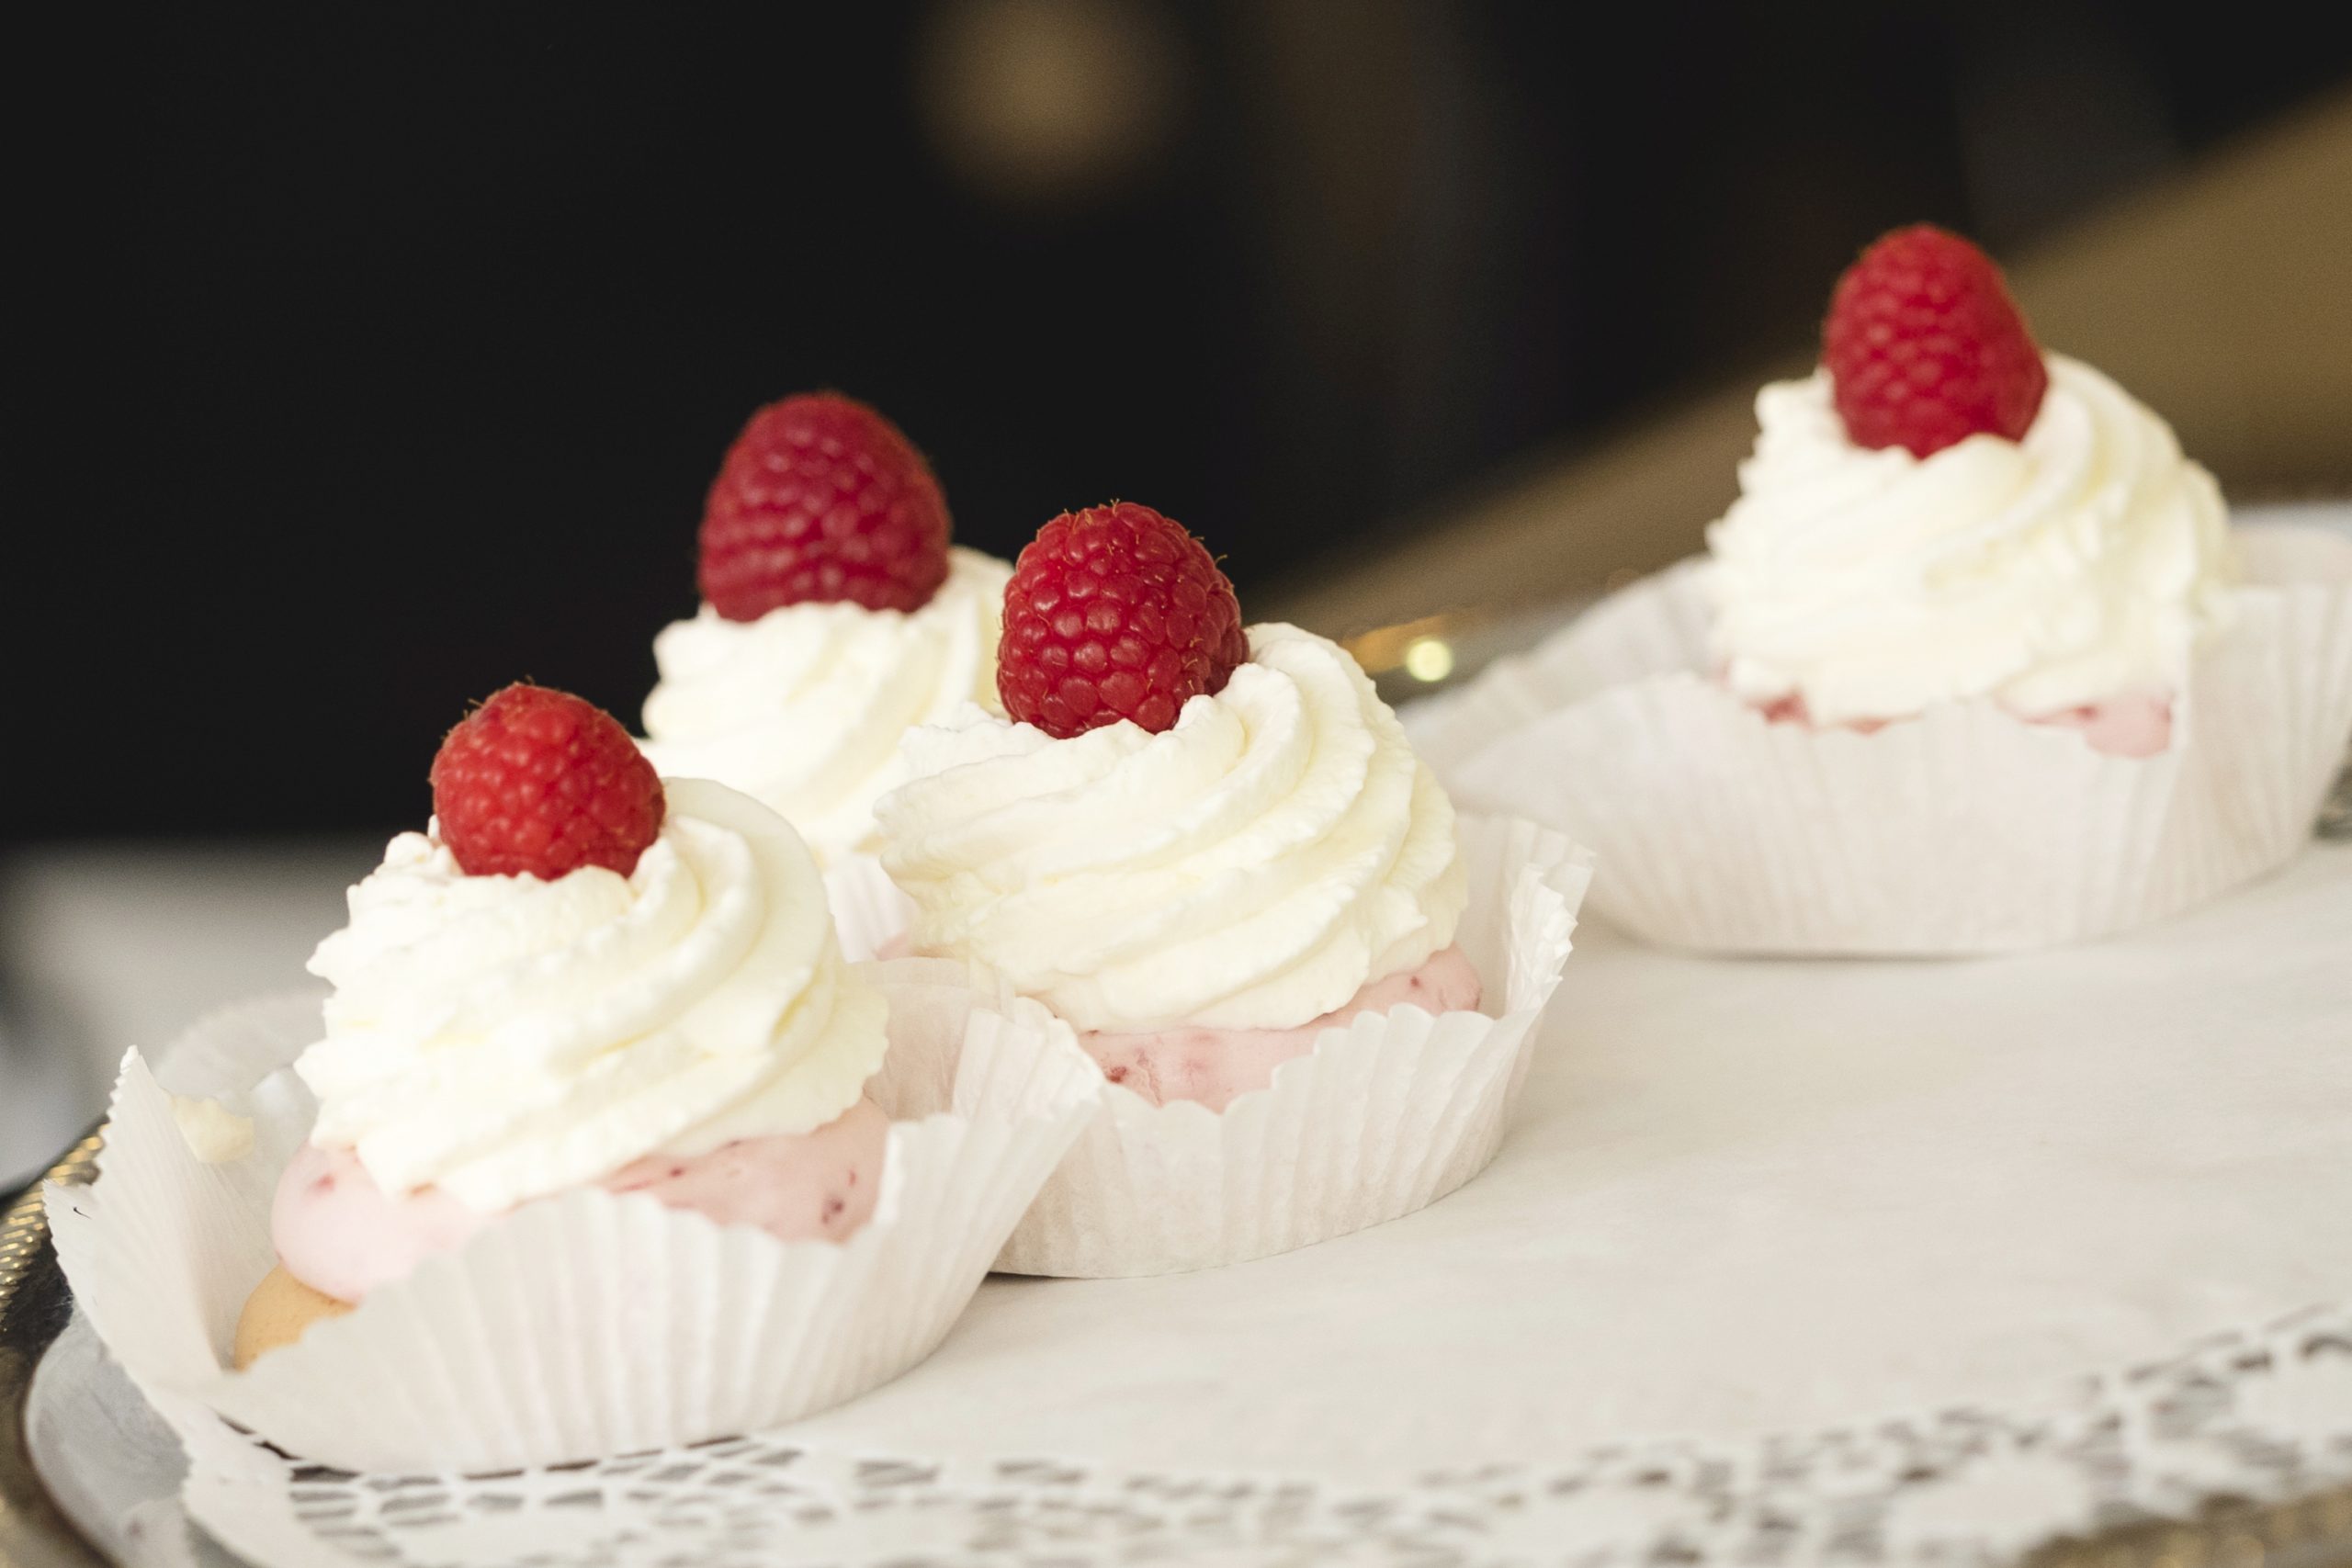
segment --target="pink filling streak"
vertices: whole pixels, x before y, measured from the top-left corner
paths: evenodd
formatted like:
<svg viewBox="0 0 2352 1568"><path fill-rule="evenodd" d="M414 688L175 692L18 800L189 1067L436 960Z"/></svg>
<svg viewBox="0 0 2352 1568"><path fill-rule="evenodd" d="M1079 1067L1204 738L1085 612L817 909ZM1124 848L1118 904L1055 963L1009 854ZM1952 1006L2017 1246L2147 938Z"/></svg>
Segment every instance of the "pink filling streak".
<svg viewBox="0 0 2352 1568"><path fill-rule="evenodd" d="M2162 693L2133 691L2098 703L2039 715L2018 715L2024 723L2079 730L2093 750L2106 755L2127 759L2143 759L2162 754L2171 744L2173 722L2171 697ZM1792 695L1755 705L1769 721L1816 728L1801 695ZM1833 727L1869 734L1899 720L1859 719Z"/></svg>
<svg viewBox="0 0 2352 1568"><path fill-rule="evenodd" d="M1340 1009L1302 1025L1283 1030L1224 1030L1188 1026L1150 1032L1080 1034L1080 1043L1102 1068L1106 1077L1157 1105L1189 1100L1221 1112L1239 1095L1268 1087L1278 1066L1311 1051L1321 1030L1348 1023L1359 1015L1411 1004L1431 1013L1476 1010L1483 991L1476 970L1458 946L1449 946L1417 969L1373 982Z"/></svg>
<svg viewBox="0 0 2352 1568"><path fill-rule="evenodd" d="M754 1225L783 1240L844 1240L868 1221L877 1199L889 1121L871 1100L861 1098L847 1112L810 1134L741 1140L695 1156L650 1156L624 1168L600 1184L613 1192L646 1192L669 1206L700 1212L722 1225ZM277 1189L272 1210L272 1237L281 1263L297 1280L341 1301L358 1302L373 1288L405 1276L426 1256L456 1249L497 1216L471 1210L447 1192L429 1187L391 1198L379 1188L352 1150L306 1145L293 1156Z"/></svg>

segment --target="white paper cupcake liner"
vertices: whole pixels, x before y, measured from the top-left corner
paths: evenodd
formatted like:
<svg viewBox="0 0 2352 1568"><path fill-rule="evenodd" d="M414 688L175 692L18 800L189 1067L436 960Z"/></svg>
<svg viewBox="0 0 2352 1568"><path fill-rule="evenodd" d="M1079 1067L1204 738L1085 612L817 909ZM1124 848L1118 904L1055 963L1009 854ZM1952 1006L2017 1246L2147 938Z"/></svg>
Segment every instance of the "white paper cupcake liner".
<svg viewBox="0 0 2352 1568"><path fill-rule="evenodd" d="M117 1359L175 1425L222 1416L304 1459L355 1470L503 1470L652 1449L770 1428L854 1396L904 1372L940 1344L1027 1204L1093 1112L1099 1074L1042 1008L1021 1002L995 1011L958 987L892 985L889 1055L867 1091L893 1118L876 1216L848 1242L787 1242L632 1195L582 1189L529 1204L241 1373L228 1370L227 1348L245 1297L273 1264L268 1205L278 1170L307 1133L315 1107L290 1071L266 1077L245 1100L256 1122L254 1153L223 1165L200 1163L178 1131L171 1100L133 1051L116 1089L97 1182L49 1193L57 1250L78 1301ZM228 1036L265 1066L317 1032L315 1005L209 1020L187 1047L217 1072Z"/></svg>
<svg viewBox="0 0 2352 1568"><path fill-rule="evenodd" d="M2352 735L2352 541L2310 527L2242 527L2237 535L2246 570L2233 623L2199 663L2166 754L2143 761L2101 756L2074 732L2021 722L1989 699L1945 704L1870 734L1770 722L1708 677L1707 608L1695 560L1618 592L1550 643L1412 714L1408 728L1458 800L1483 810L1517 812L1574 834L1600 857L1595 913L1652 942L1716 953L1956 955L2034 948L2109 935L2168 916L2283 864L2304 843Z"/></svg>
<svg viewBox="0 0 2352 1568"><path fill-rule="evenodd" d="M878 859L866 853L843 856L824 869L828 901L835 919L837 937L845 958L854 963L904 958L914 909L913 900L890 879Z"/></svg>
<svg viewBox="0 0 2352 1568"><path fill-rule="evenodd" d="M1155 1107L1130 1090L1098 1080L1103 1109L1041 1191L996 1262L1002 1271L1071 1277L1112 1277L1178 1272L1268 1257L1384 1223L1427 1206L1480 1172L1497 1152L1510 1101L1529 1066L1536 1027L1568 957L1577 911L1591 875L1591 856L1561 835L1523 820L1463 818L1470 898L1457 939L1484 981L1487 1011L1431 1014L1408 1005L1324 1032L1312 1052L1278 1067L1268 1089L1240 1096L1221 1114L1187 1101Z"/></svg>

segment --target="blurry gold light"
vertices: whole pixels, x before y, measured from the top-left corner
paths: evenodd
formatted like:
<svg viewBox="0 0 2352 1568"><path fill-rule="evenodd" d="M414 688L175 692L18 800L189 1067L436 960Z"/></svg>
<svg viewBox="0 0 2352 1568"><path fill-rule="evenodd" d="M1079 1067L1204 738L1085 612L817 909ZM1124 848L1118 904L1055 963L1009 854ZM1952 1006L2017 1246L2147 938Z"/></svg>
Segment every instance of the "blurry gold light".
<svg viewBox="0 0 2352 1568"><path fill-rule="evenodd" d="M1416 680L1428 684L1444 681L1453 671L1456 663L1452 645L1440 637L1425 637L1411 642L1404 651L1402 664L1407 673Z"/></svg>
<svg viewBox="0 0 2352 1568"><path fill-rule="evenodd" d="M1159 0L935 0L918 43L916 100L935 151L951 172L984 197L1018 203L1091 197L1132 182L1169 142L1182 105L1183 64L1177 31Z"/></svg>

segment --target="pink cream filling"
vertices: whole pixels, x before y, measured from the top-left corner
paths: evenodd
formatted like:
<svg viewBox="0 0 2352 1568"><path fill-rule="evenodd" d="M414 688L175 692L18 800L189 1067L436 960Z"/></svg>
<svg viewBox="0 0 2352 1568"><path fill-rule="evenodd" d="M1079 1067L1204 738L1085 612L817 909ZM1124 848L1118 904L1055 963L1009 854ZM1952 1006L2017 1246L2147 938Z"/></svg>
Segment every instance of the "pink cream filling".
<svg viewBox="0 0 2352 1568"><path fill-rule="evenodd" d="M2159 755L2170 747L2172 736L2172 701L2168 694L2141 691L2122 694L2099 703L2037 715L2018 715L2025 723L2079 730L2095 751L2118 758L2143 759ZM1802 696L1791 695L1756 705L1768 720L1814 726ZM1867 734L1882 728L1894 720L1860 719L1835 727Z"/></svg>
<svg viewBox="0 0 2352 1568"><path fill-rule="evenodd" d="M889 1119L869 1100L862 1098L842 1115L809 1134L741 1140L695 1156L647 1156L599 1183L612 1192L646 1192L670 1207L694 1210L724 1225L754 1225L783 1240L845 1240L871 1217L878 1194ZM330 1296L355 1303L376 1287L403 1277L427 1256L458 1248L497 1216L472 1210L447 1192L428 1186L401 1197L386 1196L351 1150L305 1145L291 1160L277 1189L272 1213L273 1238L280 1261L293 1277Z"/></svg>
<svg viewBox="0 0 2352 1568"><path fill-rule="evenodd" d="M1275 1030L1236 1030L1185 1026L1154 1032L1083 1033L1079 1043L1094 1058L1111 1082L1124 1086L1155 1105L1191 1100L1220 1112L1240 1095L1268 1087L1278 1066L1311 1051L1321 1030L1346 1024L1360 1015L1409 1004L1431 1013L1476 1010L1483 991L1477 973L1458 946L1449 946L1419 968L1372 982L1339 1009L1298 1027Z"/></svg>

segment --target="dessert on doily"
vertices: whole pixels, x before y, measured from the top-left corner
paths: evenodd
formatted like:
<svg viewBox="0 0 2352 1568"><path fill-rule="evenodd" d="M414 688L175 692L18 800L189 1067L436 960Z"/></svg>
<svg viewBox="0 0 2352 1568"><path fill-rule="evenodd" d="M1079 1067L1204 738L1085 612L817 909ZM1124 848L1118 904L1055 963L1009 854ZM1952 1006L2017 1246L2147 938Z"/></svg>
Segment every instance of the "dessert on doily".
<svg viewBox="0 0 2352 1568"><path fill-rule="evenodd" d="M660 779L618 722L576 696L518 684L494 696L451 731L433 766L434 822L395 839L311 964L331 985L322 1033L282 1074L254 1062L249 1149L209 1164L134 1052L117 1089L102 1173L58 1238L77 1296L132 1376L179 1409L190 1401L317 1461L373 1467L548 1463L769 1427L887 1382L936 1346L1091 1108L1094 1076L1042 1009L928 983L896 983L842 959L820 873L792 827L759 802L708 780Z"/></svg>
<svg viewBox="0 0 2352 1568"><path fill-rule="evenodd" d="M1410 1212L1459 1185L1490 1158L1537 1018L1561 970L1588 864L1565 838L1514 822L1457 823L1452 805L1352 657L1330 641L1285 625L1244 628L1231 585L1199 540L1149 507L1119 502L1055 518L1022 555L1006 591L1000 716L973 705L906 739L907 782L878 803L885 868L914 904L910 942L917 953L962 961L983 987L1040 1000L1072 1025L1104 1075L1106 1111L1025 1219L1000 1265L1024 1272L1114 1275L1193 1268L1283 1250Z"/></svg>
<svg viewBox="0 0 2352 1568"><path fill-rule="evenodd" d="M2352 545L2315 529L2231 528L2218 489L2160 417L2094 368L2038 346L1993 264L1965 241L1923 225L1883 237L1838 281L1814 375L1761 390L1756 450L1739 469L1740 497L1708 533L1708 553L1614 595L1531 655L1506 661L1412 719L1460 799L1553 822L1591 843L1608 869L1595 908L1644 938L1707 951L1959 954L2033 947L2112 933L2165 916L2281 863L2303 841L2352 728Z"/></svg>
<svg viewBox="0 0 2352 1568"><path fill-rule="evenodd" d="M644 705L645 748L664 775L713 778L752 795L788 818L825 865L872 849L872 802L898 779L898 740L908 728L940 718L964 702L995 703L995 654L1006 563L951 543L951 515L930 466L896 426L869 407L833 393L795 395L758 411L733 444L709 491L700 533L700 609L656 636L657 684Z"/></svg>

